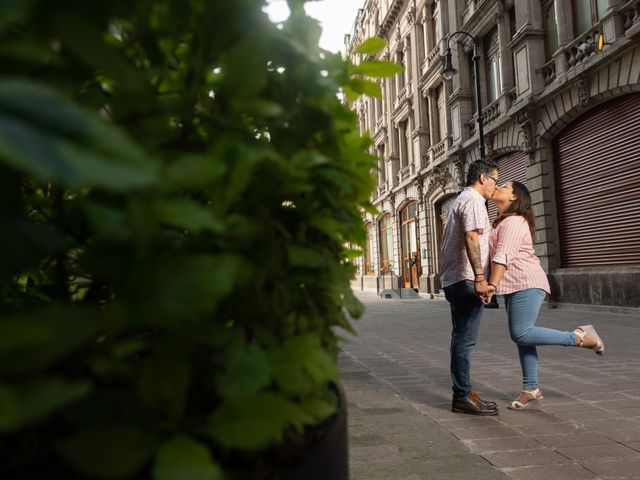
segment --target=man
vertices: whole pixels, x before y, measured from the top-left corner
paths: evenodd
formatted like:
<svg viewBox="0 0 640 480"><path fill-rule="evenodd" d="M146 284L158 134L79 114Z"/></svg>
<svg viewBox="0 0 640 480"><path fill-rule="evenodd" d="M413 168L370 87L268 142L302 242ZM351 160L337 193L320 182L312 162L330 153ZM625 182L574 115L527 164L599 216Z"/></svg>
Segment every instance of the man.
<svg viewBox="0 0 640 480"><path fill-rule="evenodd" d="M479 326L483 311L483 303L479 296L488 296L489 251L488 240L491 228L486 207L486 200L490 199L497 186L498 176L497 165L480 159L472 163L468 170L466 187L450 207L444 232L442 255L442 268L440 277L446 297L450 304L452 320L451 357L451 370L453 395L452 412L480 415L497 415L498 411L495 402L483 401L472 388L470 380L470 358L478 336Z"/></svg>

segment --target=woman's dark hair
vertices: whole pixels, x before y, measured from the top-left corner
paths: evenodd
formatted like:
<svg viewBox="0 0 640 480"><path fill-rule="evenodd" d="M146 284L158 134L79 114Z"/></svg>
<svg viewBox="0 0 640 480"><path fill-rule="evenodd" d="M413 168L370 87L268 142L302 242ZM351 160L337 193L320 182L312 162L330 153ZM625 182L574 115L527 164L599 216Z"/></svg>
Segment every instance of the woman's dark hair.
<svg viewBox="0 0 640 480"><path fill-rule="evenodd" d="M531 207L531 196L526 186L520 182L516 181L512 181L511 183L513 191L516 197L500 216L495 219L493 223L494 228L498 226L503 220L509 216L515 215L519 215L526 219L531 233L532 241L535 241L535 222Z"/></svg>

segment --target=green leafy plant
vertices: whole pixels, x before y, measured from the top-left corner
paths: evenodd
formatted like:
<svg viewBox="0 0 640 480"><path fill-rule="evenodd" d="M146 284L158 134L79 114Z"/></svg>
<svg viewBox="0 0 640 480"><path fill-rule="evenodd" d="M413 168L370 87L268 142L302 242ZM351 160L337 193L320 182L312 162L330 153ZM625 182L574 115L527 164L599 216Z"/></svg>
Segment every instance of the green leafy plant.
<svg viewBox="0 0 640 480"><path fill-rule="evenodd" d="M348 287L353 270L349 257L360 253L345 247L366 242L360 211L368 208L376 159L366 152L371 140L359 135L354 115L336 96L341 89L350 100L361 93L380 94L367 77L394 75L399 68L387 62L367 61L356 66L317 46L321 28L303 12L303 1L289 1L292 14L280 27L268 22L260 1L152 0L99 2L4 0L0 22L0 360L0 477L5 478L187 479L266 478L289 465L311 431L336 412L336 326L351 331L348 318L361 316L362 307ZM385 46L380 39L362 44L362 54L370 54Z"/></svg>

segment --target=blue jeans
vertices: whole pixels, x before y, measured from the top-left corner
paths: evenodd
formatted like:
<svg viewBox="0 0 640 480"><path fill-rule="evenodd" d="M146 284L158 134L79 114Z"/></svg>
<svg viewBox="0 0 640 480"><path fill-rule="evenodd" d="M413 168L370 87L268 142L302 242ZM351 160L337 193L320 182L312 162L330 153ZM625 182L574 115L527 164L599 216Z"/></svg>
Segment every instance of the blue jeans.
<svg viewBox="0 0 640 480"><path fill-rule="evenodd" d="M450 304L452 321L452 328L450 352L451 356L450 370L451 370L453 398L465 398L472 388L470 380L470 366L471 354L477 339L480 323L484 309L483 304L475 293L473 281L465 280L443 288L445 295Z"/></svg>
<svg viewBox="0 0 640 480"><path fill-rule="evenodd" d="M523 375L523 389L532 390L538 387L537 371L538 367L537 346L552 345L576 346L576 333L535 326L539 311L546 294L542 289L531 288L504 295L506 311L511 339L517 344L518 352Z"/></svg>

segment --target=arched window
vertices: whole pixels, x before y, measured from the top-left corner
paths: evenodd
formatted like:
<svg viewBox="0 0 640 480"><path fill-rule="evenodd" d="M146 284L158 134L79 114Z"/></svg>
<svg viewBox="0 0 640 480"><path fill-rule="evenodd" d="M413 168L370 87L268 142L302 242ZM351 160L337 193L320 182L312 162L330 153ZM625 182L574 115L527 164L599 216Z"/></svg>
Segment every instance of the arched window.
<svg viewBox="0 0 640 480"><path fill-rule="evenodd" d="M393 267L392 261L393 255L392 251L393 247L393 217L388 214L381 219L379 223L380 253L380 273L388 273Z"/></svg>
<svg viewBox="0 0 640 480"><path fill-rule="evenodd" d="M412 276L412 270L419 268L420 259L419 252L418 219L417 202L411 202L402 210L401 217L401 222L402 228L401 235L402 269L402 274L406 288L417 287L417 276Z"/></svg>

